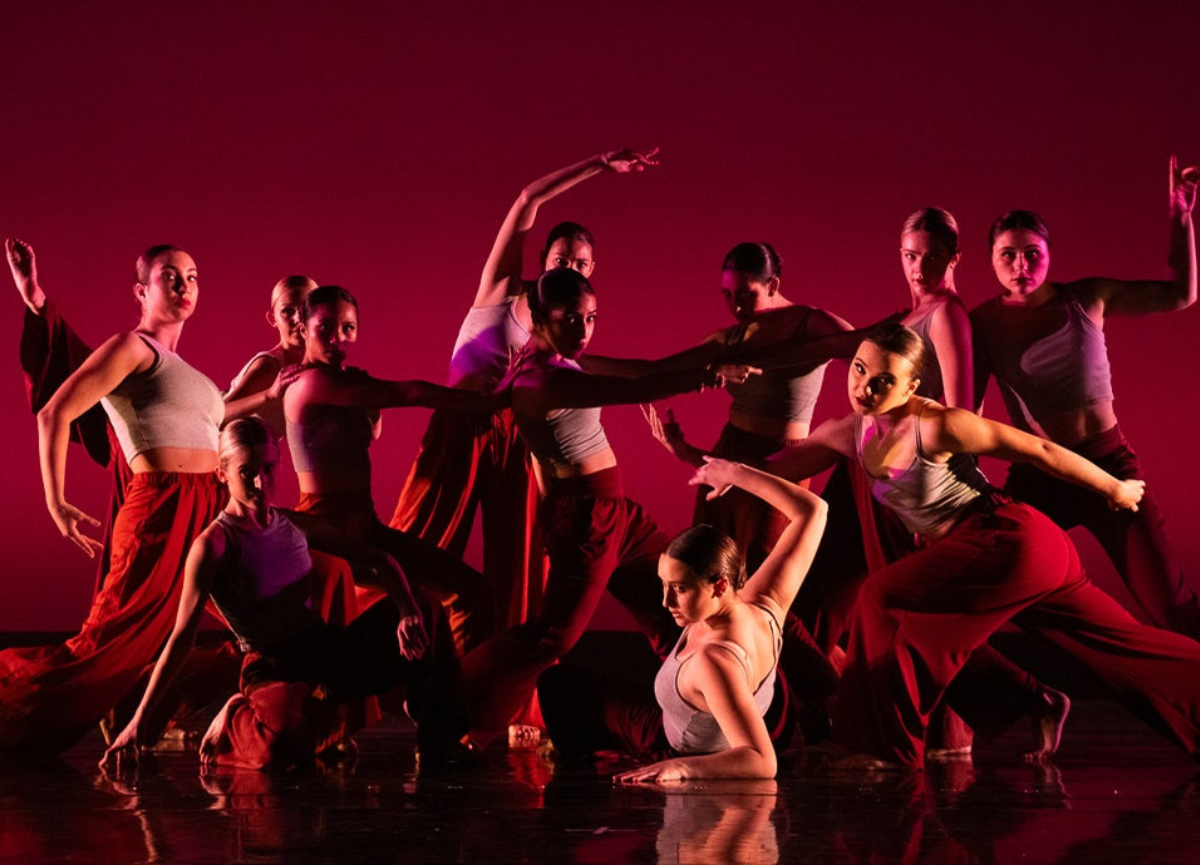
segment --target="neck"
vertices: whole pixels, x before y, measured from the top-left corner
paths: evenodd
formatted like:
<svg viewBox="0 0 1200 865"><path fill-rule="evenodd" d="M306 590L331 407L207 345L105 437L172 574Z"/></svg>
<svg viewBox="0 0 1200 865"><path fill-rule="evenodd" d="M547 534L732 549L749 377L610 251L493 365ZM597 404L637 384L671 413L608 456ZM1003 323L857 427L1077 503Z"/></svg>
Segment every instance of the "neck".
<svg viewBox="0 0 1200 865"><path fill-rule="evenodd" d="M943 300L949 296L958 294L954 285L947 281L932 290L922 291L909 287L914 310Z"/></svg>
<svg viewBox="0 0 1200 865"><path fill-rule="evenodd" d="M1006 290L1001 296L1001 302L1005 305L1012 306L1037 307L1043 305L1054 297L1055 293L1053 286L1048 282L1044 282L1032 292L1025 294L1017 293Z"/></svg>
<svg viewBox="0 0 1200 865"><path fill-rule="evenodd" d="M275 351L279 354L282 365L294 365L303 363L305 359L305 350L303 345L289 345L282 342L276 346Z"/></svg>
<svg viewBox="0 0 1200 865"><path fill-rule="evenodd" d="M147 335L171 351L175 351L181 336L183 326L183 322L164 323L156 322L148 322L144 320L139 325L136 330Z"/></svg>
<svg viewBox="0 0 1200 865"><path fill-rule="evenodd" d="M266 502L260 507L253 506L231 499L225 509L227 513L241 521L251 523L260 528L265 528L270 522L270 505Z"/></svg>

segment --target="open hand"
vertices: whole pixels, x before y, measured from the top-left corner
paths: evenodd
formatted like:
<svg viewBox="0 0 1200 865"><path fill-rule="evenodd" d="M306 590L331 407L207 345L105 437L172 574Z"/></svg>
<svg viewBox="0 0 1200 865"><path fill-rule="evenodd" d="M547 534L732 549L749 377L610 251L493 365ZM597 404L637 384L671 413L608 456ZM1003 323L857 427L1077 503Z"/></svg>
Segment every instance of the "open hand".
<svg viewBox="0 0 1200 865"><path fill-rule="evenodd" d="M677 782L686 780L690 777L687 768L686 759L672 759L661 761L614 776L614 784L657 784Z"/></svg>
<svg viewBox="0 0 1200 865"><path fill-rule="evenodd" d="M1171 209L1173 214L1191 213L1195 206L1197 195L1197 186L1200 181L1200 167L1194 166L1179 167L1177 156L1171 155L1169 162L1169 192Z"/></svg>
<svg viewBox="0 0 1200 865"><path fill-rule="evenodd" d="M660 163L656 157L660 149L656 147L647 152L640 152L627 149L605 153L601 157L601 161L606 168L617 173L626 173L641 172L648 166L656 166Z"/></svg>
<svg viewBox="0 0 1200 865"><path fill-rule="evenodd" d="M114 739L112 743L104 753L98 765L101 770L107 775L114 775L118 777L125 777L136 771L138 766L140 749L135 725L130 724Z"/></svg>
<svg viewBox="0 0 1200 865"><path fill-rule="evenodd" d="M650 427L652 435L669 451L674 453L677 445L685 440L680 426L676 420L673 409L667 408L667 419L665 424L652 404L641 404L640 408L643 416Z"/></svg>
<svg viewBox="0 0 1200 865"><path fill-rule="evenodd" d="M94 558L96 553L103 550L103 543L97 539L84 534L80 529L80 524L85 523L98 528L101 525L99 521L66 502L50 507L51 515L61 534L81 549L90 558Z"/></svg>
<svg viewBox="0 0 1200 865"><path fill-rule="evenodd" d="M428 646L428 637L423 624L421 616L417 614L403 616L400 620L396 633L400 656L406 660L419 660L425 653Z"/></svg>
<svg viewBox="0 0 1200 865"><path fill-rule="evenodd" d="M736 484L737 477L736 473L741 464L710 456L704 456L704 462L689 481L689 485L705 485L712 488L706 495L706 500L713 500L723 495Z"/></svg>

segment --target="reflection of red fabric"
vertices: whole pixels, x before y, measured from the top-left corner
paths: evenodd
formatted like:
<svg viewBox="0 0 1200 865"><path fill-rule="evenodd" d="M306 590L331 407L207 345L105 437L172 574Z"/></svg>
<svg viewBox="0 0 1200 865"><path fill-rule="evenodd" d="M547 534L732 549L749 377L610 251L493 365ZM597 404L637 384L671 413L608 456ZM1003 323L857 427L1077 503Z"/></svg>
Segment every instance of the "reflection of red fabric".
<svg viewBox="0 0 1200 865"><path fill-rule="evenodd" d="M624 496L620 472L613 468L582 477L557 481L539 511L550 558L550 571L541 608L535 620L494 637L465 658L463 666L467 678L473 722L472 739L484 746L507 725L534 689L538 675L574 646L587 626L606 588L635 617L660 657L670 650L680 631L661 603L661 589L657 574L658 559L670 540L639 505Z"/></svg>
<svg viewBox="0 0 1200 865"><path fill-rule="evenodd" d="M537 489L529 467L528 451L518 435L509 409L485 415L437 410L433 413L390 523L393 528L413 534L462 559L478 508L481 512L483 539L483 575L490 585L496 607L494 621L500 626L513 626L526 620L539 606L544 585L546 566L540 543L535 537Z"/></svg>
<svg viewBox="0 0 1200 865"><path fill-rule="evenodd" d="M854 615L848 657L839 691L833 737L855 751L918 767L923 763L925 729L929 714L965 660L997 628L1009 620L1064 650L1093 672L1133 712L1194 754L1200 744L1200 643L1139 624L1113 600L1088 582L1069 538L1043 515L1028 507L1001 499L992 511L982 508L966 516L945 538L872 575L862 588Z"/></svg>
<svg viewBox="0 0 1200 865"><path fill-rule="evenodd" d="M213 474L154 473L135 474L126 491L126 500L113 527L113 566L79 633L62 645L8 650L0 654L0 749L27 751L60 751L77 741L135 685L145 665L153 661L173 628L180 599L184 561L193 539L209 524L223 505L224 495Z"/></svg>

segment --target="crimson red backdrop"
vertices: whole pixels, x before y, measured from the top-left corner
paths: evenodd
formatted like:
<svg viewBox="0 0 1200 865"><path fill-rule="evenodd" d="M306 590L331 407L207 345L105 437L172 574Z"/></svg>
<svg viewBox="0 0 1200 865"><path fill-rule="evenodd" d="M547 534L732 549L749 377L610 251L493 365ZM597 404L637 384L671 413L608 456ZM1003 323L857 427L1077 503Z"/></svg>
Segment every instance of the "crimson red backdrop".
<svg viewBox="0 0 1200 865"><path fill-rule="evenodd" d="M517 191L532 178L603 148L659 145L662 167L639 176L596 178L544 208L541 225L577 218L595 231L602 318L594 349L607 354L656 355L681 348L727 320L716 286L720 258L738 240L769 240L785 257L785 293L861 324L906 304L896 252L900 222L915 207L938 203L956 212L965 235L959 286L971 306L996 292L983 237L992 217L1013 206L1040 210L1055 230L1053 277L1160 275L1167 252L1166 167L1169 153L1200 161L1200 123L1196 115L1195 7L1096 3L923 4L879 10L858 3L608 4L602 7L441 2L46 3L6 11L1 59L6 86L1 231L35 243L44 285L84 335L98 342L136 319L129 287L134 256L149 243L174 242L192 251L201 268L202 302L181 343L183 354L221 384L273 337L262 318L271 284L297 271L349 287L362 300L363 328L355 362L382 376L440 378L496 228ZM1 448L10 458L0 512L6 563L0 583L0 630L72 628L80 621L90 597L92 566L57 534L42 505L34 424L27 411L15 360L21 308L11 291L0 329L10 359L0 380ZM1119 414L1172 521L1173 537L1190 573L1200 582L1190 439L1198 417L1191 390L1198 312L1109 324ZM632 491L671 529L682 527L691 513L686 471L652 443L635 408L616 408L605 414ZM424 411L392 411L375 454L377 508L389 515L425 422ZM101 513L107 490L102 473L76 452L69 470L69 498L92 513ZM685 428L700 442L714 438L726 401L716 394L675 401ZM845 411L842 369L832 368L817 419ZM1087 556L1102 586L1117 590L1108 564Z"/></svg>

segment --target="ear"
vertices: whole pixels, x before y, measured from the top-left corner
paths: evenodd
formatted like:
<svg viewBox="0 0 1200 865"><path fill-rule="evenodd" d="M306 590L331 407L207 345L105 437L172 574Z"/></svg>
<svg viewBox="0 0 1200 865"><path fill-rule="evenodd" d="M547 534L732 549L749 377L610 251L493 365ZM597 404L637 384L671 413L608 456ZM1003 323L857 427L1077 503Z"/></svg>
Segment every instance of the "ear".
<svg viewBox="0 0 1200 865"><path fill-rule="evenodd" d="M947 269L952 269L958 264L960 260L962 255L961 251L954 254L951 258L948 265Z"/></svg>
<svg viewBox="0 0 1200 865"><path fill-rule="evenodd" d="M273 309L266 311L265 318L267 322L272 329L277 329L277 324Z"/></svg>
<svg viewBox="0 0 1200 865"><path fill-rule="evenodd" d="M766 284L768 291L768 296L774 296L779 290L781 282L778 276L774 276L766 282Z"/></svg>
<svg viewBox="0 0 1200 865"><path fill-rule="evenodd" d="M713 584L714 588L714 597L720 598L727 590L729 586L728 578L721 577Z"/></svg>
<svg viewBox="0 0 1200 865"><path fill-rule="evenodd" d="M133 285L133 294L138 303L144 303L146 298L147 288L145 284L136 281Z"/></svg>
<svg viewBox="0 0 1200 865"><path fill-rule="evenodd" d="M228 476L223 466L220 464L213 470L219 484L227 485L227 478Z"/></svg>

